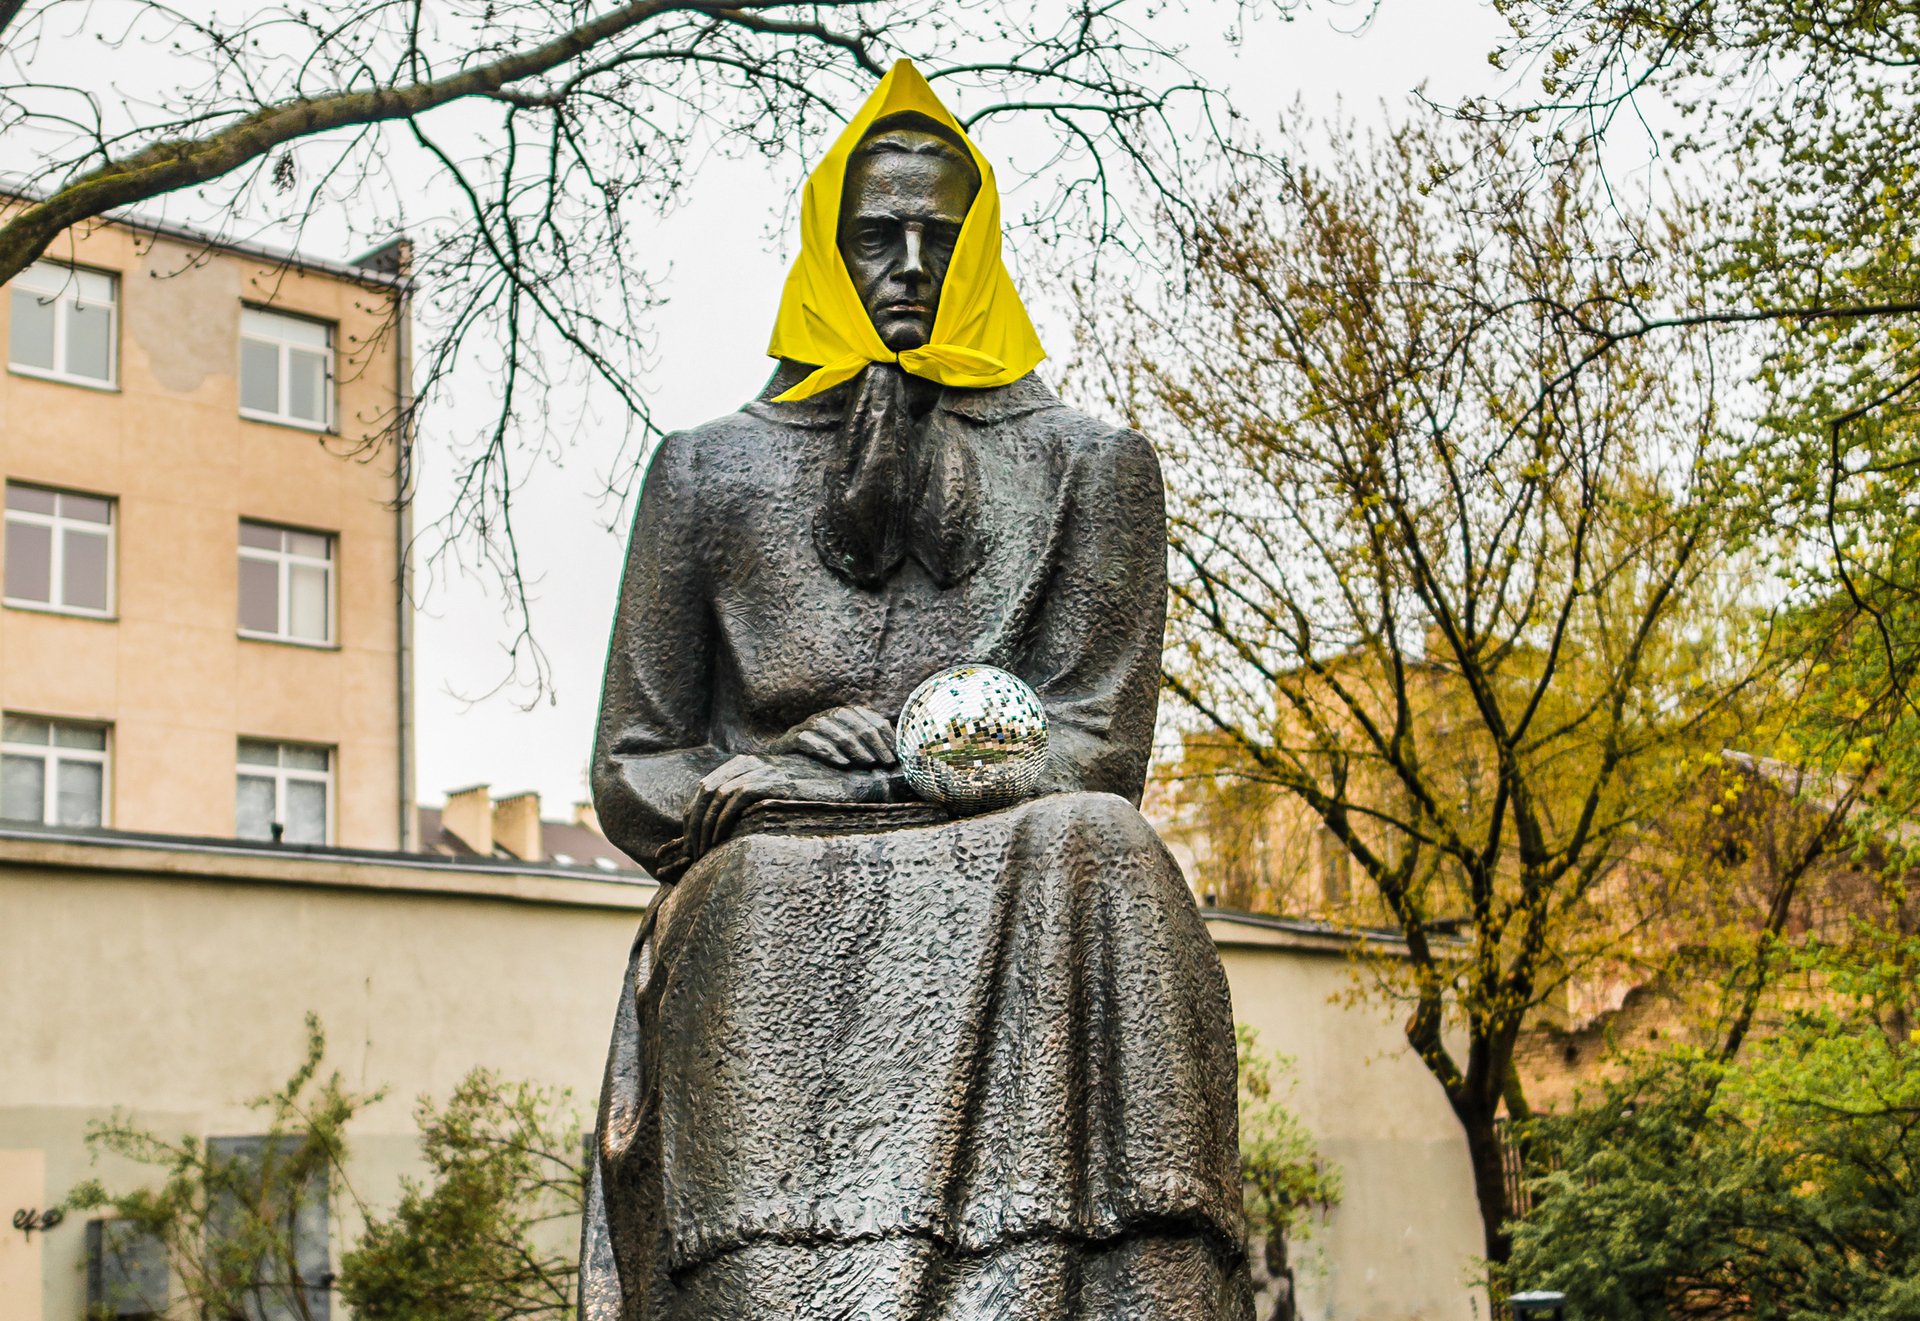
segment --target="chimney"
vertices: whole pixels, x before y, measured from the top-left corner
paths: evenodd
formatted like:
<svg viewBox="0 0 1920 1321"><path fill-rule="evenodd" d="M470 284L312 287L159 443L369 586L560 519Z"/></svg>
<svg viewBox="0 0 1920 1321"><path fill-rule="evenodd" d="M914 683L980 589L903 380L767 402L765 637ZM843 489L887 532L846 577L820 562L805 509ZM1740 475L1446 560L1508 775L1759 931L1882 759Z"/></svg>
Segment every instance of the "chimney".
<svg viewBox="0 0 1920 1321"><path fill-rule="evenodd" d="M603 834L595 808L591 800L576 802L573 806L573 825L584 828Z"/></svg>
<svg viewBox="0 0 1920 1321"><path fill-rule="evenodd" d="M490 785L481 784L447 794L441 820L442 827L479 855L490 856L493 851L493 812L489 797Z"/></svg>
<svg viewBox="0 0 1920 1321"><path fill-rule="evenodd" d="M505 852L522 861L537 862L545 860L541 826L539 792L528 791L496 800L492 808L492 838Z"/></svg>

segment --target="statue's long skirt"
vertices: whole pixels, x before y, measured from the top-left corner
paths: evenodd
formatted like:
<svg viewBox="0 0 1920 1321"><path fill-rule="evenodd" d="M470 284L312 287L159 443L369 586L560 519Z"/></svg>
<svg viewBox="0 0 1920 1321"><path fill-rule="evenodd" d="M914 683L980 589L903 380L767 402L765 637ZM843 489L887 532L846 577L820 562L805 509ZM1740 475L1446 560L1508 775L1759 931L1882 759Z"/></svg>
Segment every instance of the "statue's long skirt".
<svg viewBox="0 0 1920 1321"><path fill-rule="evenodd" d="M1232 1026L1226 984L1214 949L1176 865L1136 810L1111 794L1064 794L949 823L841 834L746 834L707 856L667 893L643 925L620 1004L602 1106L583 1254L582 1321L730 1321L734 1318L870 1321L1240 1321L1252 1313L1241 1243Z"/></svg>

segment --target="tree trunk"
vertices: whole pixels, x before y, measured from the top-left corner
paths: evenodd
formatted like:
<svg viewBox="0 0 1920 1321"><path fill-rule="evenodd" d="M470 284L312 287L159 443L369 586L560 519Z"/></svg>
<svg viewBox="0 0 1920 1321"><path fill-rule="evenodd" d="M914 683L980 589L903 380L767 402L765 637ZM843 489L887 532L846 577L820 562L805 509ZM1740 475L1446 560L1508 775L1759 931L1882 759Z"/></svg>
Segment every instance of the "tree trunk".
<svg viewBox="0 0 1920 1321"><path fill-rule="evenodd" d="M4 48L5 43L4 36L5 29L12 23L23 6L25 0L0 0L0 48Z"/></svg>
<svg viewBox="0 0 1920 1321"><path fill-rule="evenodd" d="M1480 1021L1471 1024L1467 1068L1462 1073L1442 1040L1442 1005L1438 995L1424 995L1404 1028L1406 1039L1441 1086L1466 1138L1482 1223L1485 1258L1494 1265L1504 1265L1510 1257L1511 1243L1504 1226L1511 1214L1497 1120L1504 1091L1513 1069L1513 1051L1517 1028L1509 1026L1503 1032ZM1417 960L1428 953L1423 941L1411 943Z"/></svg>
<svg viewBox="0 0 1920 1321"><path fill-rule="evenodd" d="M1287 1239L1285 1230L1276 1230L1268 1235L1265 1246L1265 1265L1274 1287L1274 1305L1269 1321L1298 1321L1294 1274L1290 1264Z"/></svg>
<svg viewBox="0 0 1920 1321"><path fill-rule="evenodd" d="M1505 1227L1511 1213L1508 1198L1502 1146L1496 1125L1497 1105L1484 1105L1470 1097L1449 1098L1466 1137L1482 1224L1486 1258L1495 1265L1504 1265L1510 1257L1511 1241Z"/></svg>

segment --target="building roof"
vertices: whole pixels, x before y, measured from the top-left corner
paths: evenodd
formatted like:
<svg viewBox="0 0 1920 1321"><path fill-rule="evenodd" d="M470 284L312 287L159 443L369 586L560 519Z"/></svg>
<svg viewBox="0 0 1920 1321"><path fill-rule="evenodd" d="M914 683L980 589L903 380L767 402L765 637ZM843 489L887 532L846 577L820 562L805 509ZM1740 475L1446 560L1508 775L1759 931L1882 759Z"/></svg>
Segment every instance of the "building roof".
<svg viewBox="0 0 1920 1321"><path fill-rule="evenodd" d="M1320 920L1255 913L1204 904L1199 909L1217 945L1274 946L1343 955L1363 951L1402 957L1406 952L1405 934L1397 928L1364 926ZM1459 957L1467 943L1453 932L1429 932L1429 945L1443 958Z"/></svg>
<svg viewBox="0 0 1920 1321"><path fill-rule="evenodd" d="M525 861L510 857L486 857L258 841L93 828L38 825L11 821L0 823L0 867L20 863L87 868L108 865L110 870L138 869L240 880L295 880L325 884L343 878L365 885L370 877L412 875L417 881L393 887L455 892L479 885L508 897L527 881L589 883L597 895L611 893L598 887L653 891L653 879L629 863L621 870L578 861ZM643 898L613 901L614 907L644 906Z"/></svg>
<svg viewBox="0 0 1920 1321"><path fill-rule="evenodd" d="M202 230L123 209L97 217L97 221L212 250L252 258L270 266L309 271L380 288L403 289L407 283L396 268L394 255L403 239L392 240L356 258L344 261L313 256L252 241L223 238ZM43 191L0 181L0 202L15 201L33 205L46 199Z"/></svg>
<svg viewBox="0 0 1920 1321"><path fill-rule="evenodd" d="M541 824L542 851L549 862L558 866L588 868L600 872L622 874L638 879L647 879L644 870L596 831L583 825L542 819ZM444 826L440 808L422 807L418 809L420 849L428 853L460 858L473 858L481 856L464 841ZM511 859L511 854L497 847L490 856L497 859Z"/></svg>

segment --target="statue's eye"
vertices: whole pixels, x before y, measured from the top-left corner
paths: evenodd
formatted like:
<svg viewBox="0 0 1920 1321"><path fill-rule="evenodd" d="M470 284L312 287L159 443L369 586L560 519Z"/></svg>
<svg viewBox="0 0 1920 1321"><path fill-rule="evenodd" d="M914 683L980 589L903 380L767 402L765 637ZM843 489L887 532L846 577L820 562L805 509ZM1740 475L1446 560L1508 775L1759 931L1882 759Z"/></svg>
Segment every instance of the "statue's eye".
<svg viewBox="0 0 1920 1321"><path fill-rule="evenodd" d="M875 256L883 254L888 248L891 237L887 226L876 224L858 226L855 235L855 244L859 251L866 255Z"/></svg>

